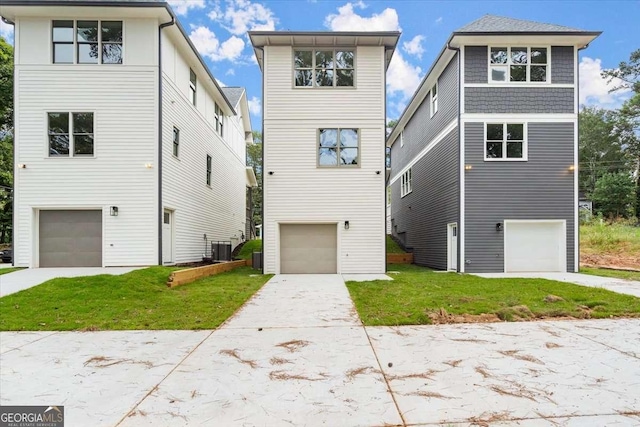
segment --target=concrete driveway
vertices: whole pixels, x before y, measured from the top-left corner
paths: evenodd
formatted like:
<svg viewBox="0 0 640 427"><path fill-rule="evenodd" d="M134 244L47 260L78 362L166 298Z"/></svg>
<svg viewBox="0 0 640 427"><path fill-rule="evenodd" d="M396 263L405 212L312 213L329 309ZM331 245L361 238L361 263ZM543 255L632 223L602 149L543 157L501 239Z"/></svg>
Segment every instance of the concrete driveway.
<svg viewBox="0 0 640 427"><path fill-rule="evenodd" d="M453 325L409 327L362 327L341 277L336 275L286 275L276 276L228 322L216 331L150 331L63 333L0 333L0 404L64 405L68 426L144 426L173 425L275 426L504 425L547 426L640 426L640 319Z"/></svg>
<svg viewBox="0 0 640 427"><path fill-rule="evenodd" d="M602 288L616 292L640 297L640 282L628 280L605 277L576 273L475 273L475 275L486 278L539 278L572 283L584 286Z"/></svg>
<svg viewBox="0 0 640 427"><path fill-rule="evenodd" d="M104 274L119 275L124 274L143 267L119 267L97 268L90 267L88 268L47 268L25 269L3 275L0 275L0 297L39 285L51 279L62 277L70 277L91 276Z"/></svg>

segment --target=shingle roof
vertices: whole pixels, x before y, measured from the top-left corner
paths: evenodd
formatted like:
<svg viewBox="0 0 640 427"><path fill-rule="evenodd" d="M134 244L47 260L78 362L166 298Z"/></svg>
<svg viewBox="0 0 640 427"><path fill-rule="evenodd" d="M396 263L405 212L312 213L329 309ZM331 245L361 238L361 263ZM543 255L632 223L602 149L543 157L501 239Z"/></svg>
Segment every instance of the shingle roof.
<svg viewBox="0 0 640 427"><path fill-rule="evenodd" d="M243 87L221 87L222 91L234 108L236 107L241 97L245 90Z"/></svg>
<svg viewBox="0 0 640 427"><path fill-rule="evenodd" d="M517 32L527 33L546 32L584 32L584 30L558 25L510 18L492 15L486 15L456 30L455 33L488 33L492 32L499 33L506 32L510 33Z"/></svg>

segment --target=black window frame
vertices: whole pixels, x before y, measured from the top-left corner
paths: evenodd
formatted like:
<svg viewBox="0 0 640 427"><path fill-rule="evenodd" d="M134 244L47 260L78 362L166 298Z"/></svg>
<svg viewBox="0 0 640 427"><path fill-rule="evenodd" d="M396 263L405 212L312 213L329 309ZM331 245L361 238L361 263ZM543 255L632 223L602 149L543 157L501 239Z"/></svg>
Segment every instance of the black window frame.
<svg viewBox="0 0 640 427"><path fill-rule="evenodd" d="M206 160L206 185L210 187L211 186L212 166L212 156L208 154L207 153Z"/></svg>
<svg viewBox="0 0 640 427"><path fill-rule="evenodd" d="M180 129L175 126L173 127L172 138L172 153L175 158L179 158L180 144Z"/></svg>
<svg viewBox="0 0 640 427"><path fill-rule="evenodd" d="M95 113L91 111L49 111L47 114L47 157L52 158L95 158ZM52 154L52 150L51 141L52 137L58 137L61 136L66 136L68 145L66 154ZM51 125L51 115L66 115L67 125L66 132L52 132ZM76 132L76 116L82 114L91 115L91 132ZM83 153L77 153L75 141L76 137L90 137L91 141L91 153L81 154Z"/></svg>
<svg viewBox="0 0 640 427"><path fill-rule="evenodd" d="M55 19L51 21L51 31L52 55L51 60L53 64L58 64L67 65L71 64L86 65L122 65L124 62L124 21L120 20L110 20L88 19ZM97 22L97 32L95 41L79 41L78 36L78 22ZM112 24L116 23L120 23L120 41L103 41L103 23L108 23ZM80 62L80 47L86 45L96 45L97 57L96 62ZM56 46L61 45L72 45L72 61L56 61ZM107 45L116 45L120 46L119 61L115 62L114 61L104 62L104 47ZM72 41L56 41L54 36L55 32L55 28L71 28L72 34ZM71 23L71 27L65 26L56 26L56 23Z"/></svg>

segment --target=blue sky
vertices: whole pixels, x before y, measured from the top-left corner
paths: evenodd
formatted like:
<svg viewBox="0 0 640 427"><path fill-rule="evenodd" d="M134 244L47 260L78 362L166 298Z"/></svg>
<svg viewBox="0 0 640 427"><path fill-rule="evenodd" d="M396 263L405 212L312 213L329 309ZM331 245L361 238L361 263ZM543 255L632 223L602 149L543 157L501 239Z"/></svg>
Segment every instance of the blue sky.
<svg viewBox="0 0 640 427"><path fill-rule="evenodd" d="M488 13L498 15L575 27L587 30L600 30L604 33L581 53L581 103L609 108L618 106L629 94L609 94L607 83L598 76L601 69L616 67L621 60L628 60L630 52L640 47L640 1L414 1L410 0L380 1L371 0L353 1L293 0L256 1L246 0L168 0L215 76L224 85L246 87L251 104L254 130L260 128L261 75L245 32L252 29L282 30L402 30L402 36L387 76L388 110L389 118L397 118L452 31ZM6 35L10 28L0 25L0 33Z"/></svg>

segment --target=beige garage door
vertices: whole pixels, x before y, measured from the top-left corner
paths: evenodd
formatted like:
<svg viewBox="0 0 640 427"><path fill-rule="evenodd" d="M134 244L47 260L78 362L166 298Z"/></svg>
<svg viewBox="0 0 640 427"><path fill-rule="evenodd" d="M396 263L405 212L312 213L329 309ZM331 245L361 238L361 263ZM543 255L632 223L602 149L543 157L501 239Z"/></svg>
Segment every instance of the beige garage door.
<svg viewBox="0 0 640 427"><path fill-rule="evenodd" d="M39 267L102 267L102 212L98 210L41 210L39 214Z"/></svg>
<svg viewBox="0 0 640 427"><path fill-rule="evenodd" d="M280 248L281 274L337 274L337 229L335 224L287 224L280 226Z"/></svg>

